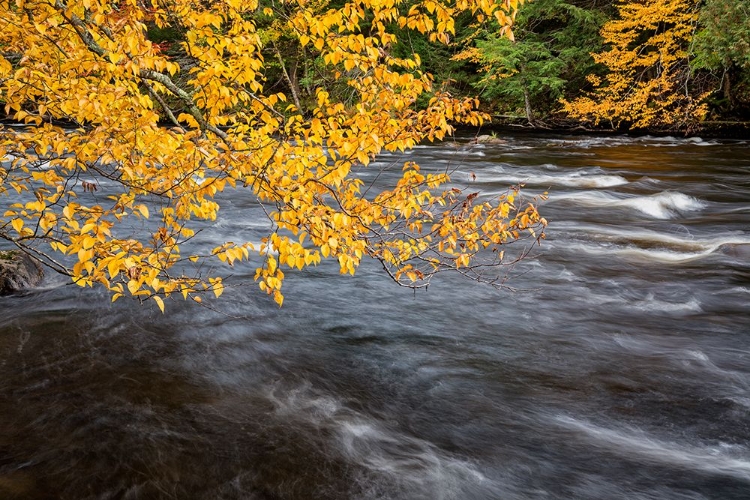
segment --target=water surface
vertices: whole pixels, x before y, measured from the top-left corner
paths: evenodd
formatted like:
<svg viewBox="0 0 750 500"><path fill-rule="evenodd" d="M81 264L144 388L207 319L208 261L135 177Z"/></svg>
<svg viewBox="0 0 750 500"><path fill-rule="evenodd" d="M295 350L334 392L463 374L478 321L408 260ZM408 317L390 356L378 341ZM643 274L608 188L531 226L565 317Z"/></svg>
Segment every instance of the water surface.
<svg viewBox="0 0 750 500"><path fill-rule="evenodd" d="M693 139L518 136L496 145L451 144L419 147L406 156L384 155L361 176L374 178L378 168L393 166L395 176L406 157L429 169L457 168L456 181L473 179L482 196L498 195L512 183L524 182L529 194L550 193L542 209L549 222L548 237L533 259L516 268L511 284L521 291L503 292L445 276L426 291L414 294L391 283L373 262L364 265L355 277L340 276L332 262L300 273L289 272L281 311L250 283L254 269L237 267L228 292L209 309L174 301L167 304L167 313L123 300L111 305L104 293L66 285L63 278L49 277L42 287L24 295L0 298L0 498L39 499L157 498L486 500L557 499L750 499L750 143ZM223 218L198 235L208 245L227 236L259 241L265 228L252 201L236 196L223 202Z"/></svg>

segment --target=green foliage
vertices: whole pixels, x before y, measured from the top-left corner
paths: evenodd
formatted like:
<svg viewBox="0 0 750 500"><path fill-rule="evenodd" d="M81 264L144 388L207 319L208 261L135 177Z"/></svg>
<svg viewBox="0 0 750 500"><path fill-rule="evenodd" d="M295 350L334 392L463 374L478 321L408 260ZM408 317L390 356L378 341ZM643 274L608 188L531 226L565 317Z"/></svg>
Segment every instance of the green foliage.
<svg viewBox="0 0 750 500"><path fill-rule="evenodd" d="M732 117L746 120L750 113L750 5L744 0L707 0L701 10L699 18L699 28L694 38L692 68L699 74L705 75L706 85L713 85L715 91L708 100L715 116Z"/></svg>
<svg viewBox="0 0 750 500"><path fill-rule="evenodd" d="M458 61L453 58L456 52L456 44L437 44L430 41L428 35L401 28L393 25L390 30L397 36L398 41L390 50L390 55L399 58L409 57L413 54L417 54L420 58L423 67L430 73L443 89L462 95L471 95L475 94L473 84L479 79L475 65L469 64L463 61ZM464 14L455 18L456 39L463 39L475 29L471 16Z"/></svg>
<svg viewBox="0 0 750 500"><path fill-rule="evenodd" d="M487 31L476 40L477 59L484 71L483 77L477 85L484 99L497 103L496 107L502 111L515 111L523 108L528 118L533 121L532 112L547 115L559 109L559 99L578 93L586 84L586 75L599 73L601 69L595 65L591 53L601 50L599 30L606 18L602 10L577 6L574 2L562 0L538 0L526 4L521 8L514 28L515 40L510 40Z"/></svg>
<svg viewBox="0 0 750 500"><path fill-rule="evenodd" d="M482 96L492 100L501 99L512 108L525 108L526 96L537 106L546 101L555 100L561 96L566 81L558 76L564 71L564 63L551 52L545 43L533 40L516 42L491 36L486 40L476 42L482 54L482 60L487 66L489 70L480 83L482 87Z"/></svg>
<svg viewBox="0 0 750 500"><path fill-rule="evenodd" d="M700 28L695 37L693 66L697 69L706 69L713 70L729 68L733 66L746 70L750 70L750 4L745 0L706 0L699 17Z"/></svg>

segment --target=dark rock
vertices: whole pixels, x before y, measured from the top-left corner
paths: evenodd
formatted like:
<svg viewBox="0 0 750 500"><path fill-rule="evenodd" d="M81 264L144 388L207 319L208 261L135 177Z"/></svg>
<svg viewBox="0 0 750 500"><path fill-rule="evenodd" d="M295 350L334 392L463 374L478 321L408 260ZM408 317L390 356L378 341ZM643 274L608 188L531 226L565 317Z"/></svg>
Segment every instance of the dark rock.
<svg viewBox="0 0 750 500"><path fill-rule="evenodd" d="M44 276L44 272L41 265L37 260L25 253L17 250L0 252L0 295L6 295L18 292L37 285L41 282Z"/></svg>

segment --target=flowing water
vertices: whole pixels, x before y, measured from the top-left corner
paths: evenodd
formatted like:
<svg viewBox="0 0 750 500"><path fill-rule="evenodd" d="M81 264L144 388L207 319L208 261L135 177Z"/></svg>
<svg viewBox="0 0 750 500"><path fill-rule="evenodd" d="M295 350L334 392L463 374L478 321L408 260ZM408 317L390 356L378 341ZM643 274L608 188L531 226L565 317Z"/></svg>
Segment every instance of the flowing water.
<svg viewBox="0 0 750 500"><path fill-rule="evenodd" d="M391 283L373 263L365 264L356 276L339 276L333 263L287 276L285 306L280 310L251 284L252 266L234 268L233 287L209 309L171 300L164 316L154 307L121 300L112 305L102 291L82 290L53 275L30 293L0 299L0 498L37 499L393 499L416 500L624 499L750 499L750 143L693 139L518 136L494 145L453 144L418 147L406 157L429 169L459 168L453 178L472 180L483 196L502 193L510 183L525 182L529 194L550 193L541 210L550 221L547 239L533 258L516 268L511 284L520 291L502 292L447 276L416 295ZM223 202L224 218L199 233L206 245L227 238L258 240L266 230L253 203L236 195ZM384 154L370 171L392 164L396 176L405 157Z"/></svg>

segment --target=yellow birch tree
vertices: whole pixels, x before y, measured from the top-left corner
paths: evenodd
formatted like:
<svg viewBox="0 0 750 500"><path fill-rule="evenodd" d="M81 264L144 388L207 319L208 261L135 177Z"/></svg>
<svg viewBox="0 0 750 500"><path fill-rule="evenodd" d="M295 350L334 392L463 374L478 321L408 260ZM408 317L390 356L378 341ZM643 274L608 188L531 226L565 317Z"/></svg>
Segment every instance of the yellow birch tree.
<svg viewBox="0 0 750 500"><path fill-rule="evenodd" d="M598 124L602 121L610 122L615 129L623 125L632 128L685 128L702 119L706 112L706 107L702 102L704 95L696 96L690 86L689 51L696 27L700 2L693 0L634 0L621 2L618 7L619 17L605 24L601 31L605 44L609 45L609 50L593 55L595 61L607 67L608 73L604 80L594 75L588 79L596 88L591 95L564 103L566 111L573 117L586 119Z"/></svg>
<svg viewBox="0 0 750 500"><path fill-rule="evenodd" d="M0 221L0 236L82 286L102 285L112 292L112 300L127 295L154 300L163 311L165 298L177 294L200 301L201 292L223 293L222 266L205 266L212 261L231 266L246 262L255 267L257 284L281 306L285 271L317 264L323 258L337 259L341 273L354 273L364 256L378 259L393 279L405 286L424 287L437 272L455 270L480 281L499 282L485 271L505 265L503 245L529 234L538 239L546 223L532 204L519 204L514 190L492 200L450 185L447 173L424 173L415 163L405 162L399 181L373 195L358 174L382 151L403 151L425 140L440 140L453 131L451 123L481 124L484 118L473 99L456 99L438 90L429 75L421 71L419 57L393 58L384 49L395 41L389 26L421 31L437 43L449 42L455 16L464 12L496 18L507 30L520 0L459 0L451 1L353 0L333 7L325 0L280 0L278 10L242 0L119 0L0 0L0 103L8 116L25 127L0 126L0 194L6 202ZM330 72L347 81L355 97L348 102L336 102L323 87L316 90L316 106L308 116L288 102L287 95L265 91L263 47L253 19L259 14L276 17L300 44L324 60ZM204 255L190 249L196 221L212 221L221 215L216 196L224 190L247 190L265 207L273 228L260 244L226 241ZM170 56L148 37L149 26L180 33L179 56ZM110 186L107 198L89 196L102 182ZM416 108L417 97L428 92L432 96L427 107ZM148 232L133 231L137 219L149 219Z"/></svg>

